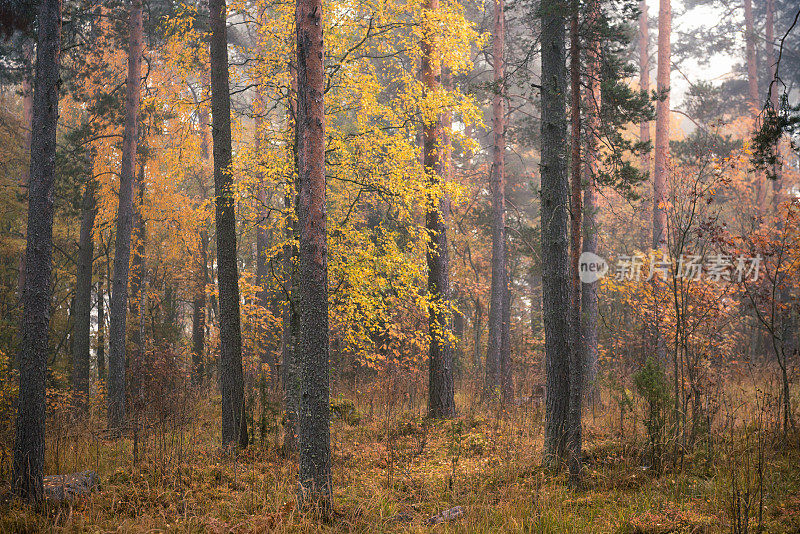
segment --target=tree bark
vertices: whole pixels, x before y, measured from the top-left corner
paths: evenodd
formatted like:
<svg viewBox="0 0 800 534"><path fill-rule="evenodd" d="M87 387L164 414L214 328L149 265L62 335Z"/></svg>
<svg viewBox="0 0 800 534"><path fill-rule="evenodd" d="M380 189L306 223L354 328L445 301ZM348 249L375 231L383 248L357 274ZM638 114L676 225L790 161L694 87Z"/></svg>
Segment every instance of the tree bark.
<svg viewBox="0 0 800 534"><path fill-rule="evenodd" d="M513 406L514 398L513 372L510 333L511 321L511 295L508 271L507 260L504 268L505 274L505 283L506 289L504 293L503 304L501 343L500 375L501 379L501 405L507 407Z"/></svg>
<svg viewBox="0 0 800 534"><path fill-rule="evenodd" d="M650 71L649 38L648 8L646 0L639 0L639 81L641 90L649 95L650 91ZM652 164L652 153L648 150L642 153L640 161L642 172L650 175ZM647 199L642 202L642 221L646 229L652 224L652 213ZM640 131L639 135L641 143L649 143L651 140L650 121L643 121L640 125ZM647 232L643 232L643 240L641 245L644 250L650 247ZM600 107L599 92L599 80L596 92L598 96L595 106L599 112ZM599 66L590 77L599 77Z"/></svg>
<svg viewBox="0 0 800 534"><path fill-rule="evenodd" d="M581 52L579 28L579 3L573 0L570 21L570 104L571 126L570 132L571 154L570 158L571 170L570 230L571 296L570 316L572 333L570 359L569 410L569 432L570 436L569 475L570 485L575 486L579 485L581 474L581 423L581 418L583 398L582 389L584 366L584 357L581 322L581 282L579 277L582 240L581 229L582 216L581 129L581 74Z"/></svg>
<svg viewBox="0 0 800 534"><path fill-rule="evenodd" d="M108 419L109 428L117 435L125 422L126 412L125 400L126 386L125 366L126 362L126 328L130 253L133 211L132 201L140 102L141 68L143 28L141 0L132 0L129 27L129 46L126 97L126 109L119 191L119 200L116 233L113 284L110 307L109 356L109 396Z"/></svg>
<svg viewBox="0 0 800 534"><path fill-rule="evenodd" d="M92 237L95 217L97 212L95 200L95 181L91 178L85 187L81 209L81 223L79 239L77 270L75 290L75 301L73 331L73 351L72 388L75 393L79 395L79 404L83 405L89 396L90 342L91 313L92 303L92 269L94 249Z"/></svg>
<svg viewBox="0 0 800 534"><path fill-rule="evenodd" d="M541 46L542 66L541 173L542 281L547 387L546 395L544 464L553 469L559 468L566 459L568 437L569 395L569 367L571 344L569 333L569 310L570 306L568 224L569 206L568 183L566 169L567 124L566 115L565 13L568 7L562 0L544 0L540 9L542 24Z"/></svg>
<svg viewBox="0 0 800 534"><path fill-rule="evenodd" d="M143 320L144 301L146 293L144 286L146 267L145 263L146 235L146 224L142 212L145 194L145 162L143 157L140 162L136 183L136 199L133 211L133 249L130 269L130 299L129 297L131 355L128 369L130 373L129 386L133 402L134 409L141 408L142 380L145 368L145 354L143 329L144 325Z"/></svg>
<svg viewBox="0 0 800 534"><path fill-rule="evenodd" d="M493 160L490 172L490 186L492 197L492 274L489 316L488 348L486 362L485 390L492 399L498 394L502 379L501 367L503 338L503 311L507 291L505 228L505 87L504 63L505 33L504 0L494 0L493 64L494 78L494 90L492 106L493 146L492 150Z"/></svg>
<svg viewBox="0 0 800 534"><path fill-rule="evenodd" d="M766 42L766 56L769 66L770 80L774 80L776 76L776 60L774 46L775 42L774 19L775 6L774 5L774 0L766 0L766 20L765 24ZM781 167L780 162L776 162L773 168L774 179L772 180L773 198L773 203L777 204L780 198L779 193L782 187L782 183L780 175ZM770 103L776 111L779 106L778 88L776 83L771 83L768 97Z"/></svg>
<svg viewBox="0 0 800 534"><path fill-rule="evenodd" d="M659 29L658 42L657 90L660 98L656 106L656 137L655 142L653 188L653 220L652 249L663 250L666 243L666 217L664 205L666 201L666 181L669 169L670 106L671 38L671 9L670 0L660 0L658 25Z"/></svg>
<svg viewBox="0 0 800 534"><path fill-rule="evenodd" d="M596 177L599 163L597 138L595 133L599 128L599 114L601 105L600 76L601 59L600 36L597 30L600 8L598 0L591 0L589 7L591 42L587 50L588 76L585 102L586 146L583 169L584 199L583 240L583 251L597 254L598 236L597 208L595 199L596 189ZM582 284L581 304L584 357L589 395L593 403L600 399L597 381L598 371L598 281ZM649 139L649 128L645 128Z"/></svg>
<svg viewBox="0 0 800 534"><path fill-rule="evenodd" d="M33 39L27 38L23 45L23 56L25 64L24 66L25 70L22 81L23 111L24 126L25 130L23 134L23 149L25 154L30 154L32 131L33 107L33 66L34 44ZM23 300L23 294L25 279L25 254L21 254L19 258L18 291L18 296L21 304ZM29 185L30 177L30 165L23 167L20 183L22 190L22 197L26 196Z"/></svg>
<svg viewBox="0 0 800 534"><path fill-rule="evenodd" d="M59 0L42 0L39 5L38 18L38 43L34 93L29 182L29 214L36 214L28 217L22 331L22 341L19 356L19 384L12 482L15 493L30 503L40 501L43 495L46 403L45 394L51 297L53 203L56 150L56 130L58 119L59 75L61 35L61 4Z"/></svg>
<svg viewBox="0 0 800 534"><path fill-rule="evenodd" d="M195 282L192 316L192 385L201 386L204 381L206 371L204 366L207 313L207 300L206 289L209 283L208 260L208 252L209 236L205 225L200 231L198 237L198 276ZM203 166L203 171L198 178L202 192L202 199L207 198L207 193L204 180L208 162L210 158L208 136L209 117L207 108L199 105L199 127L201 142L201 159Z"/></svg>
<svg viewBox="0 0 800 534"><path fill-rule="evenodd" d="M744 0L745 26L745 49L748 83L748 97L753 117L757 117L760 112L761 106L759 94L757 65L756 42L756 37L754 23L754 17L752 7L752 0ZM756 204L760 213L763 214L766 191L765 177L763 172L757 172L755 177L756 183Z"/></svg>
<svg viewBox="0 0 800 534"><path fill-rule="evenodd" d="M298 256L299 314L299 334L298 353L301 371L301 386L299 420L299 470L300 498L302 504L319 506L328 513L332 507L331 494L329 374L328 274L327 266L325 147L325 128L322 8L321 0L298 0L296 6L297 102L298 221L299 252Z"/></svg>
<svg viewBox="0 0 800 534"><path fill-rule="evenodd" d="M98 277L97 301L98 315L97 348L97 373L98 382L105 382L107 378L106 371L105 342L105 294L104 287L107 270L101 261L101 270Z"/></svg>
<svg viewBox="0 0 800 534"><path fill-rule="evenodd" d="M423 147L423 167L430 190L426 212L426 229L428 240L426 256L428 269L428 290L431 301L428 309L430 338L429 359L429 382L428 415L437 418L448 418L455 415L452 345L449 339L450 324L449 277L447 238L443 215L445 204L444 198L440 191L443 170L442 159L442 130L441 117L423 123L422 143ZM431 27L427 29L421 43L422 52L421 75L425 93L430 93L439 89L441 68L430 34L435 30ZM422 8L432 14L439 10L439 0L425 0Z"/></svg>
<svg viewBox="0 0 800 534"><path fill-rule="evenodd" d="M232 154L228 60L226 18L226 0L209 0L211 38L210 49L212 101L212 129L216 210L216 227L220 323L220 379L222 395L222 441L224 446L239 444L246 447L248 438L244 410L243 378L236 236L235 203L231 170Z"/></svg>

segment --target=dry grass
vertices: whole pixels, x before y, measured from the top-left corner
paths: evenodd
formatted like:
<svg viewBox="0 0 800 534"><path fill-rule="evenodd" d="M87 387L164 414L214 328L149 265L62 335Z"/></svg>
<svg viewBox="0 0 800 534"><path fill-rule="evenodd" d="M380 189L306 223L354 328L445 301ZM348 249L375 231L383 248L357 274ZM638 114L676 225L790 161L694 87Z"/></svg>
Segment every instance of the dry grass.
<svg viewBox="0 0 800 534"><path fill-rule="evenodd" d="M102 426L98 417L83 423L54 421L48 436L48 469L50 473L94 469L100 475L101 487L88 499L34 511L9 498L6 484L0 510L0 532L320 532L618 532L622 533L729 532L732 479L754 486L753 469L735 461L758 452L719 437L712 459L704 448L683 457L682 465L659 475L647 469L643 431L634 434L630 419L624 436L619 436L619 416L609 402L585 419L586 485L582 491L569 491L564 476L544 472L540 469L542 441L542 407L521 408L509 414L467 412L454 421L427 421L414 412L376 410L354 427L336 419L332 424L332 446L335 517L326 523L295 509L296 464L279 456L277 433L233 457L220 451L217 425L218 397L192 401L181 416L154 423L139 436L137 465L133 465L131 436L115 442L90 429ZM797 446L785 448L765 433L763 472L763 523L766 532L800 532L800 457ZM461 520L433 527L424 526L427 518L457 504L466 510ZM755 531L758 511L751 509L751 531Z"/></svg>

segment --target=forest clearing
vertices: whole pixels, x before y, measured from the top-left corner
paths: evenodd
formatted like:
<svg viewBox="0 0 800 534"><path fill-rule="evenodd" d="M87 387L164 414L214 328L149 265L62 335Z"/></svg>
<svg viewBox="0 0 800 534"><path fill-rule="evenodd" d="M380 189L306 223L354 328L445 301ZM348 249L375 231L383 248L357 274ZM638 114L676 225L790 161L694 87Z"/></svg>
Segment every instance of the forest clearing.
<svg viewBox="0 0 800 534"><path fill-rule="evenodd" d="M800 7L792 0L0 0L0 532L595 532L627 534L800 532Z"/></svg>

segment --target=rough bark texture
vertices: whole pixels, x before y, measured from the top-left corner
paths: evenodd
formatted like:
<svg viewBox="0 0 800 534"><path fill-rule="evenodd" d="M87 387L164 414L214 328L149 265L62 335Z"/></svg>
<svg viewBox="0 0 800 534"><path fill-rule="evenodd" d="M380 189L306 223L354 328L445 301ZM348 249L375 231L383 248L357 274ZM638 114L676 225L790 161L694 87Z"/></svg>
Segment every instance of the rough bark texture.
<svg viewBox="0 0 800 534"><path fill-rule="evenodd" d="M95 199L95 184L92 179L85 187L81 209L81 224L79 238L73 331L72 390L79 395L79 402L83 403L88 397L89 393L90 351L90 335L92 300L92 269L94 249L92 236L96 212L97 214Z"/></svg>
<svg viewBox="0 0 800 534"><path fill-rule="evenodd" d="M489 316L488 348L486 362L485 389L490 396L496 396L501 384L501 366L503 338L503 314L505 295L508 291L506 269L505 225L505 132L504 49L505 33L504 0L494 0L493 60L494 74L494 92L492 106L493 147L492 150L493 160L490 172L490 186L492 198L492 274Z"/></svg>
<svg viewBox="0 0 800 534"><path fill-rule="evenodd" d="M584 200L583 237L583 252L597 253L598 237L597 207L595 199L596 189L596 177L598 165L598 143L594 133L599 129L599 114L601 103L601 97L599 77L601 62L600 37L594 29L599 17L599 0L591 0L589 7L591 42L587 49L587 68L588 72L587 89L584 108L585 112L586 138L583 171ZM582 331L587 384L590 398L593 403L599 400L599 391L597 383L598 365L598 282L582 284L581 306L582 318ZM646 129L649 138L649 127Z"/></svg>
<svg viewBox="0 0 800 534"><path fill-rule="evenodd" d="M244 407L243 378L236 236L235 203L231 171L232 153L226 14L226 0L209 0L211 38L210 43L211 84L212 92L212 129L215 193L216 199L215 205L219 296L220 338L221 349L220 362L220 383L222 395L222 444L228 446L238 443L243 446L247 445L247 436Z"/></svg>
<svg viewBox="0 0 800 534"><path fill-rule="evenodd" d="M544 0L540 9L542 24L541 46L542 64L541 179L542 275L543 311L545 334L545 353L547 382L545 420L545 466L559 468L566 459L569 404L569 364L571 340L569 334L569 310L570 306L568 224L569 206L568 183L566 169L567 126L566 113L565 14L568 6L559 0Z"/></svg>
<svg viewBox="0 0 800 534"><path fill-rule="evenodd" d="M142 7L141 0L133 0L131 7L129 29L130 33L126 95L126 111L120 179L112 294L110 306L109 357L109 396L108 419L109 428L116 432L124 425L126 413L125 399L126 385L125 367L126 359L126 329L130 251L133 215L132 200L140 101L141 58L142 54Z"/></svg>
<svg viewBox="0 0 800 534"><path fill-rule="evenodd" d="M296 7L297 104L298 224L299 247L298 264L299 306L299 332L298 355L301 371L301 380L299 420L299 473L300 499L303 504L319 506L328 511L331 506L329 368L328 280L327 265L324 92L322 9L321 0L298 0Z"/></svg>
<svg viewBox="0 0 800 534"><path fill-rule="evenodd" d="M58 112L61 18L60 0L41 0L38 14L38 44L33 109L29 190L29 213L36 215L27 218L26 272L23 301L22 341L19 356L19 388L13 462L13 488L20 497L31 502L42 499L45 443L45 380L47 363L51 292L53 203Z"/></svg>
<svg viewBox="0 0 800 534"><path fill-rule="evenodd" d="M581 177L581 84L581 52L579 28L579 9L578 2L573 1L570 23L570 105L571 127L570 134L571 154L570 158L571 170L570 228L571 300L570 312L571 334L569 401L569 427L570 441L569 468L570 484L574 486L578 484L581 473L581 417L583 397L582 386L584 367L581 321L581 282L579 276L579 263L582 243L581 224L582 216Z"/></svg>
<svg viewBox="0 0 800 534"><path fill-rule="evenodd" d="M129 307L130 316L129 320L131 348L128 368L129 374L129 388L133 404L132 410L141 409L140 401L142 378L145 367L145 353L143 327L143 315L145 294L144 287L145 274L146 270L145 260L146 238L146 222L142 215L142 209L145 193L145 162L143 158L139 165L139 169L135 185L136 197L133 218L132 242L133 248L131 261Z"/></svg>
<svg viewBox="0 0 800 534"><path fill-rule="evenodd" d="M449 304L449 271L447 238L443 215L445 204L443 196L438 192L443 171L441 146L442 132L441 119L437 118L423 124L422 140L423 156L423 167L428 185L433 192L429 197L426 212L426 229L428 240L426 256L428 271L428 290L431 301L428 312L430 337L428 414L432 417L445 418L455 416L452 345L449 340L450 319ZM421 78L426 92L436 91L440 84L440 66L435 56L434 44L430 38L422 38ZM439 0L424 0L423 9L434 12L439 9Z"/></svg>
<svg viewBox="0 0 800 534"><path fill-rule="evenodd" d="M104 289L107 270L101 262L101 271L99 275L97 294L98 321L97 344L97 377L99 382L105 382L107 378L106 367L105 344L105 289Z"/></svg>
<svg viewBox="0 0 800 534"><path fill-rule="evenodd" d="M511 320L511 293L508 278L508 269L507 262L505 267L506 277L506 291L504 292L503 305L501 340L501 355L500 366L501 388L501 404L506 407L512 406L514 401L513 370L511 354L510 332Z"/></svg>
<svg viewBox="0 0 800 534"><path fill-rule="evenodd" d="M22 81L23 113L24 125L26 129L23 134L23 149L25 154L30 154L33 112L33 64L34 44L33 39L27 38L23 45L23 56L25 64L24 66L25 70ZM23 300L23 294L25 279L25 254L21 254L19 258L18 291L18 297L21 304ZM30 173L30 166L23 166L22 174L20 178L20 185L22 189L22 197L26 196L29 183ZM23 227L21 230L24 231L24 221L22 221Z"/></svg>

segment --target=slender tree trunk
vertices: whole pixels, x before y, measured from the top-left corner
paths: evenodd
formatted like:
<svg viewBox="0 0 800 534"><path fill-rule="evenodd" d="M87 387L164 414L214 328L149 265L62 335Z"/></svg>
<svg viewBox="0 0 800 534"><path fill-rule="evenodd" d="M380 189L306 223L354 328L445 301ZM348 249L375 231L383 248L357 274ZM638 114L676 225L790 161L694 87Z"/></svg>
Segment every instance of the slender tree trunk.
<svg viewBox="0 0 800 534"><path fill-rule="evenodd" d="M72 390L80 396L79 403L83 404L89 395L90 353L90 337L92 298L92 268L94 249L92 236L95 217L97 211L95 201L95 181L91 178L85 187L81 209L81 220L75 292L75 308L73 328L73 351Z"/></svg>
<svg viewBox="0 0 800 534"><path fill-rule="evenodd" d="M766 20L765 24L766 40L766 58L769 64L770 80L774 80L776 76L776 61L774 45L775 44L774 13L775 9L774 0L766 0ZM779 160L773 167L773 178L772 182L773 196L773 204L780 202L780 193L782 186L781 175L781 164ZM770 103L776 111L779 107L778 87L776 83L771 83L768 97Z"/></svg>
<svg viewBox="0 0 800 534"><path fill-rule="evenodd" d="M570 446L569 465L570 486L579 486L581 475L582 421L584 356L581 321L581 282L579 276L582 241L581 226L582 222L581 123L581 52L579 28L579 6L577 1L573 1L570 20L570 97L571 131L570 135L571 151L570 162L571 166L570 175L571 180L570 225L571 300L570 313L572 340L570 356L569 419Z"/></svg>
<svg viewBox="0 0 800 534"><path fill-rule="evenodd" d="M220 321L220 379L222 395L222 445L229 446L237 443L246 447L248 437L245 418L243 382L242 354L236 237L235 202L231 170L232 152L226 14L226 0L209 0L211 37L210 47L212 101L212 127L216 213L216 226Z"/></svg>
<svg viewBox="0 0 800 534"><path fill-rule="evenodd" d="M445 201L439 190L443 171L442 158L442 126L440 116L423 124L423 166L430 192L426 213L428 284L428 290L431 301L429 308L429 329L431 338L429 352L429 386L428 413L430 417L445 418L455 416L452 345L448 338L451 325L449 305L449 267L446 228L443 216ZM421 77L427 94L438 90L441 69L430 33L435 30L431 27L421 43L422 50ZM423 8L432 14L439 10L439 0L425 0Z"/></svg>
<svg viewBox="0 0 800 534"><path fill-rule="evenodd" d="M207 255L208 237L208 231L204 227L199 234L199 276L196 282L195 295L193 299L192 334L192 385L199 386L203 384L205 374L204 361L205 345L206 311L207 300L206 295L206 287L208 283L208 259Z"/></svg>
<svg viewBox="0 0 800 534"><path fill-rule="evenodd" d="M110 307L109 356L109 396L108 425L117 435L125 422L126 412L125 400L126 388L125 366L126 362L126 326L128 299L128 286L133 209L132 200L137 140L140 99L142 45L143 32L142 9L141 0L132 0L129 27L130 34L126 96L126 109L119 191L119 199L115 245L113 284Z"/></svg>
<svg viewBox="0 0 800 534"><path fill-rule="evenodd" d="M583 169L584 200L583 237L583 251L596 254L598 246L598 235L597 208L595 199L596 189L596 181L599 159L596 133L599 128L599 113L601 104L600 79L600 36L597 28L600 12L599 0L591 0L589 7L591 41L587 50L588 78L587 82L588 88L585 100L586 148ZM598 370L598 281L582 284L581 304L584 356L586 367L586 376L592 403L599 401L599 391L597 382ZM650 128L646 128L648 137Z"/></svg>
<svg viewBox="0 0 800 534"><path fill-rule="evenodd" d="M506 291L504 292L502 322L502 331L500 368L501 384L501 404L506 407L510 407L514 401L513 370L510 334L511 318L511 295L508 271L507 261L504 267Z"/></svg>
<svg viewBox="0 0 800 534"><path fill-rule="evenodd" d="M107 380L106 371L105 340L105 292L104 287L107 270L101 261L101 269L98 278L97 300L98 318L97 345L97 361L98 381L103 383Z"/></svg>
<svg viewBox="0 0 800 534"><path fill-rule="evenodd" d="M145 162L143 158L140 162L136 183L136 197L133 210L133 249L131 262L130 283L130 299L129 297L131 355L128 369L130 374L129 381L129 387L133 403L133 411L141 407L142 381L145 368L145 352L143 331L144 323L143 315L145 294L144 285L146 267L145 263L146 237L146 224L142 211L145 194Z"/></svg>
<svg viewBox="0 0 800 534"><path fill-rule="evenodd" d="M755 118L759 114L761 106L758 85L757 59L756 48L756 38L752 5L752 0L743 0L745 16L745 42L746 62L748 78L748 95L751 108L751 112ZM756 172L756 202L760 214L763 214L766 191L765 177L763 172Z"/></svg>
<svg viewBox="0 0 800 534"><path fill-rule="evenodd" d="M569 205L568 182L566 170L567 123L566 114L565 12L569 6L561 0L543 0L540 10L542 23L541 45L542 67L541 171L542 282L547 386L546 392L544 465L557 470L567 458L569 403L571 338L569 334L570 306L568 225Z"/></svg>
<svg viewBox="0 0 800 534"><path fill-rule="evenodd" d="M204 365L207 312L207 300L206 289L209 283L208 260L208 252L209 238L208 233L203 220L203 227L198 234L198 276L195 282L195 293L193 299L192 330L192 384L200 387L203 383L206 371ZM200 187L203 199L207 197L207 193L204 181L210 156L208 137L209 116L206 106L199 106L199 126L201 142L201 158L203 165L203 173L199 175Z"/></svg>
<svg viewBox="0 0 800 534"><path fill-rule="evenodd" d="M648 9L646 0L639 0L639 77L640 89L648 95L650 92L650 69ZM652 220L652 211L648 201L644 200L642 204L642 221L646 228L650 227ZM650 121L643 121L640 125L640 131L639 135L641 143L647 143L651 141ZM642 153L640 163L642 172L650 174L652 166L652 156L649 150ZM600 107L599 92L599 80L593 79L600 76L599 66L591 76L590 83L596 80L598 87L596 104L593 104L599 112ZM646 250L650 245L647 232L642 232L643 239L641 247Z"/></svg>
<svg viewBox="0 0 800 534"><path fill-rule="evenodd" d="M504 0L494 0L493 64L494 70L494 90L492 106L493 146L492 152L493 160L490 172L490 185L492 197L492 276L489 315L488 348L486 362L485 390L492 398L496 396L501 384L501 366L503 338L503 314L505 295L508 291L506 271L505 216L505 87L504 63L505 33Z"/></svg>
<svg viewBox="0 0 800 534"><path fill-rule="evenodd" d="M474 302L475 310L474 308L473 330L474 340L473 363L473 367L477 376L480 366L481 342L481 334L483 326L482 319L483 321L483 310L482 303L479 297L475 297Z"/></svg>
<svg viewBox="0 0 800 534"><path fill-rule="evenodd" d="M298 276L300 304L298 353L301 371L301 388L299 418L299 478L302 503L319 505L327 512L331 507L329 371L328 277L327 266L325 140L324 75L323 60L324 52L321 0L298 0L296 6L297 108L298 220L299 251Z"/></svg>
<svg viewBox="0 0 800 534"><path fill-rule="evenodd" d="M658 43L657 91L660 97L657 103L655 152L654 156L655 164L653 180L653 232L652 249L663 250L666 243L666 217L664 205L666 201L666 181L669 170L670 104L671 36L671 9L670 0L660 0L658 27L659 25Z"/></svg>
<svg viewBox="0 0 800 534"><path fill-rule="evenodd" d="M53 201L55 173L56 133L58 118L58 99L61 34L61 5L59 0L42 0L39 5L38 18L38 44L33 109L29 190L29 214L27 226L26 271L23 299L22 341L19 356L19 386L13 462L13 486L15 493L26 501L35 502L42 499L45 443L45 380L47 367L48 339L51 299Z"/></svg>

